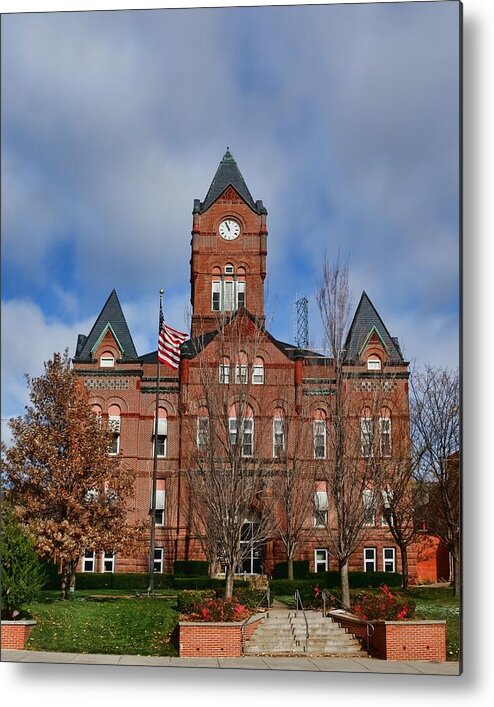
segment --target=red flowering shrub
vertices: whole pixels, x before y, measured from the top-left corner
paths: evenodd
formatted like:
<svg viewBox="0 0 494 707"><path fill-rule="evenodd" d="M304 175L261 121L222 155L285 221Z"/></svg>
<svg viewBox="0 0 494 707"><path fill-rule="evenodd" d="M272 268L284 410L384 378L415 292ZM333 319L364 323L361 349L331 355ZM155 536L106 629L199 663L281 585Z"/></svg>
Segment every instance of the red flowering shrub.
<svg viewBox="0 0 494 707"><path fill-rule="evenodd" d="M390 621L410 619L414 617L415 603L411 600L405 600L392 593L386 585L382 585L377 593L360 592L353 597L353 609L356 614L362 618L369 621L378 620L386 620Z"/></svg>
<svg viewBox="0 0 494 707"><path fill-rule="evenodd" d="M239 603L234 596L230 599L218 598L210 598L193 604L187 614L186 619L192 621L215 622L228 622L241 621L248 617L250 613L247 607Z"/></svg>

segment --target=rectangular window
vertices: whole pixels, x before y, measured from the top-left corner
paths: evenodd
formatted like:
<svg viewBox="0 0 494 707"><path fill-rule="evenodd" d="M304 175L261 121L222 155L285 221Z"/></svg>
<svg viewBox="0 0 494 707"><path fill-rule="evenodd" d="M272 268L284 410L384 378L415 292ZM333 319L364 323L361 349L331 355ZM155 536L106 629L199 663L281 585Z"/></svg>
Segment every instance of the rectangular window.
<svg viewBox="0 0 494 707"><path fill-rule="evenodd" d="M364 417L366 418L361 418L361 453L363 457L367 458L372 456L372 418Z"/></svg>
<svg viewBox="0 0 494 707"><path fill-rule="evenodd" d="M242 449L242 457L249 457L253 456L253 440L254 422L252 418L243 419Z"/></svg>
<svg viewBox="0 0 494 707"><path fill-rule="evenodd" d="M235 418L229 418L229 429L230 443L233 448L236 444L237 442L237 419Z"/></svg>
<svg viewBox="0 0 494 707"><path fill-rule="evenodd" d="M219 367L219 383L222 384L229 384L230 380L230 368L229 364L220 364Z"/></svg>
<svg viewBox="0 0 494 707"><path fill-rule="evenodd" d="M112 434L112 441L110 447L109 454L113 455L117 455L120 450L120 416L114 416L110 415L108 418L108 426Z"/></svg>
<svg viewBox="0 0 494 707"><path fill-rule="evenodd" d="M156 437L157 457L165 457L167 452L167 418L159 418L158 420L157 439ZM153 437L155 430L153 421L153 423Z"/></svg>
<svg viewBox="0 0 494 707"><path fill-rule="evenodd" d="M374 494L372 490L367 489L362 492L362 498L364 509L364 525L369 526L375 525L375 513L376 507Z"/></svg>
<svg viewBox="0 0 494 707"><path fill-rule="evenodd" d="M285 449L285 441L284 418L273 418L273 458L281 458Z"/></svg>
<svg viewBox="0 0 494 707"><path fill-rule="evenodd" d="M372 547L364 548L364 572L375 572L377 569L377 552L376 548Z"/></svg>
<svg viewBox="0 0 494 707"><path fill-rule="evenodd" d="M326 459L326 427L325 420L314 420L313 425L314 453L314 457L317 459Z"/></svg>
<svg viewBox="0 0 494 707"><path fill-rule="evenodd" d="M379 358L375 357L371 358L368 359L367 364L367 370L381 370L381 362Z"/></svg>
<svg viewBox="0 0 494 707"><path fill-rule="evenodd" d="M325 549L315 549L315 573L324 572L328 571L328 551Z"/></svg>
<svg viewBox="0 0 494 707"><path fill-rule="evenodd" d="M114 367L114 357L111 355L102 355L100 359L100 367Z"/></svg>
<svg viewBox="0 0 494 707"><path fill-rule="evenodd" d="M234 284L233 281L224 281L223 284L224 292L223 290L224 297L224 301L223 310L228 312L234 310L234 287L233 289Z"/></svg>
<svg viewBox="0 0 494 707"><path fill-rule="evenodd" d="M246 283L242 281L237 283L237 308L244 307L246 306Z"/></svg>
<svg viewBox="0 0 494 707"><path fill-rule="evenodd" d="M315 510L314 515L314 527L324 527L327 525L328 517L328 497L326 491L316 491L314 497Z"/></svg>
<svg viewBox="0 0 494 707"><path fill-rule="evenodd" d="M380 452L381 456L386 457L391 456L391 418L387 417L382 417L379 419L380 439Z"/></svg>
<svg viewBox="0 0 494 707"><path fill-rule="evenodd" d="M207 449L209 437L209 418L205 417L197 417L197 444L198 450L203 451Z"/></svg>
<svg viewBox="0 0 494 707"><path fill-rule="evenodd" d="M212 284L212 311L221 311L221 302L220 298L221 294L221 282L213 281Z"/></svg>
<svg viewBox="0 0 494 707"><path fill-rule="evenodd" d="M247 384L248 380L248 369L247 365L243 364L237 364L235 367L235 383L240 384Z"/></svg>
<svg viewBox="0 0 494 707"><path fill-rule="evenodd" d="M396 572L396 553L394 547L390 547L388 548L383 548L383 568L384 572Z"/></svg>
<svg viewBox="0 0 494 707"><path fill-rule="evenodd" d="M95 572L95 565L96 563L95 552L93 551L86 550L83 557L82 570L84 572Z"/></svg>
<svg viewBox="0 0 494 707"><path fill-rule="evenodd" d="M163 527L165 524L165 490L157 490L156 493L155 523L156 526Z"/></svg>
<svg viewBox="0 0 494 707"><path fill-rule="evenodd" d="M252 383L256 385L264 384L264 366L259 364L254 364L252 371Z"/></svg>
<svg viewBox="0 0 494 707"><path fill-rule="evenodd" d="M164 549L155 547L154 552L154 558L153 569L154 573L162 573L163 571Z"/></svg>
<svg viewBox="0 0 494 707"><path fill-rule="evenodd" d="M102 563L102 572L107 573L115 573L115 553L111 552L106 552L106 550L103 554Z"/></svg>

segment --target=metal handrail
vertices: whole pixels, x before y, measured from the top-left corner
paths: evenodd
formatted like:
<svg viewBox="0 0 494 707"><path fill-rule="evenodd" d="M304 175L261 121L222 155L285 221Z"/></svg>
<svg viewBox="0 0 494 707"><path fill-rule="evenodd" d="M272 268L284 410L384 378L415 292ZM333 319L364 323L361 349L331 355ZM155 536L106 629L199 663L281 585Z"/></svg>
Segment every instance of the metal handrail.
<svg viewBox="0 0 494 707"><path fill-rule="evenodd" d="M301 598L300 594L298 589L297 589L294 596L295 600L295 612L296 616L299 606L302 610L305 622L306 628L306 653L308 649L309 631L309 626L306 614Z"/></svg>
<svg viewBox="0 0 494 707"><path fill-rule="evenodd" d="M343 603L343 602L333 595L331 595L334 600L348 613L350 614L358 620L366 625L366 634L367 652L369 655L369 643L370 637L372 637L375 631L374 625L369 621L363 618L354 612L352 608ZM324 589L322 592L323 604L323 616L326 617L326 603L327 593Z"/></svg>
<svg viewBox="0 0 494 707"><path fill-rule="evenodd" d="M262 597L254 609L254 613L259 607L260 609L265 599L267 603L267 616L269 619L269 611L271 602L270 599L270 589L269 584L267 590ZM242 649L245 648L245 633L246 627L249 622L253 618L254 614L252 614L245 619L242 624L241 631L241 637Z"/></svg>

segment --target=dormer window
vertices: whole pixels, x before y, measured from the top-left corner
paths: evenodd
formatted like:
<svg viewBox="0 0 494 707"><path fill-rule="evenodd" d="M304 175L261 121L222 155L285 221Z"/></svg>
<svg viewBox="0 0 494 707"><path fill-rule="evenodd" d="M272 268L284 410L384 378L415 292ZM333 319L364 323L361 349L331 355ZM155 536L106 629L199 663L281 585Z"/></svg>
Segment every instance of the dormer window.
<svg viewBox="0 0 494 707"><path fill-rule="evenodd" d="M381 361L379 357L374 355L369 357L367 360L367 370L370 371L380 371L381 369Z"/></svg>
<svg viewBox="0 0 494 707"><path fill-rule="evenodd" d="M100 367L114 367L115 363L115 359L112 353L108 352L106 352L101 355L100 360Z"/></svg>

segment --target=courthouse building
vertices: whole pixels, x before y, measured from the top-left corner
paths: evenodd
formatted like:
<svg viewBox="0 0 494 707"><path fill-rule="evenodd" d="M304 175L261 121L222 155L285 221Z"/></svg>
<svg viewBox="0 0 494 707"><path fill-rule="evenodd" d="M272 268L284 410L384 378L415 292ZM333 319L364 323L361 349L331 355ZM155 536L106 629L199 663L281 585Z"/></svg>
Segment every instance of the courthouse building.
<svg viewBox="0 0 494 707"><path fill-rule="evenodd" d="M254 200L231 153L227 149L203 201L195 198L192 209L190 338L182 345L179 370L161 366L156 439L154 434L157 384L157 352L137 352L115 289L111 292L89 334L78 337L73 366L90 394L91 407L113 426L114 440L111 453L118 454L135 475L135 496L129 500L130 519L150 525L154 449L157 453L155 572L172 572L175 560L206 559L190 517L191 507L185 471L195 439L189 434L191 417L199 415L200 396L196 372L206 359L217 372L219 385L250 384L252 424L244 429L244 453L271 458L274 476L282 449L290 449L280 422L280 410L285 407L306 418L311 442L305 455L319 465L329 461L326 421L331 417L334 364L330 358L276 339L265 329L264 293L268 246L267 211L261 200ZM353 395L359 406L363 438L361 452L364 457L373 420L366 400L384 376L384 396L376 422L381 432L381 453L391 458L400 438L408 438L408 365L402 355L397 339L391 336L365 291L357 306L346 338L344 368L348 377L347 393ZM383 519L382 508L377 504L370 508L362 541L350 559L350 571L401 571L399 550ZM324 524L329 521L325 485L321 480L314 485L314 508L307 514L306 529L295 559L309 560L311 572L339 568L328 544ZM107 552L87 552L80 565L82 571L147 572L149 561L149 533L142 539L142 549L133 558ZM221 325L241 317L248 321L247 336L256 339L255 355L251 361L247 352L234 361L219 352L218 341ZM282 542L274 535L258 546L253 547L237 571L249 574L273 571L275 563L286 560ZM260 419L270 421L272 434L259 450ZM416 558L413 545L409 552L410 581L416 577ZM246 522L243 542L248 542L248 525L255 522L255 512Z"/></svg>

